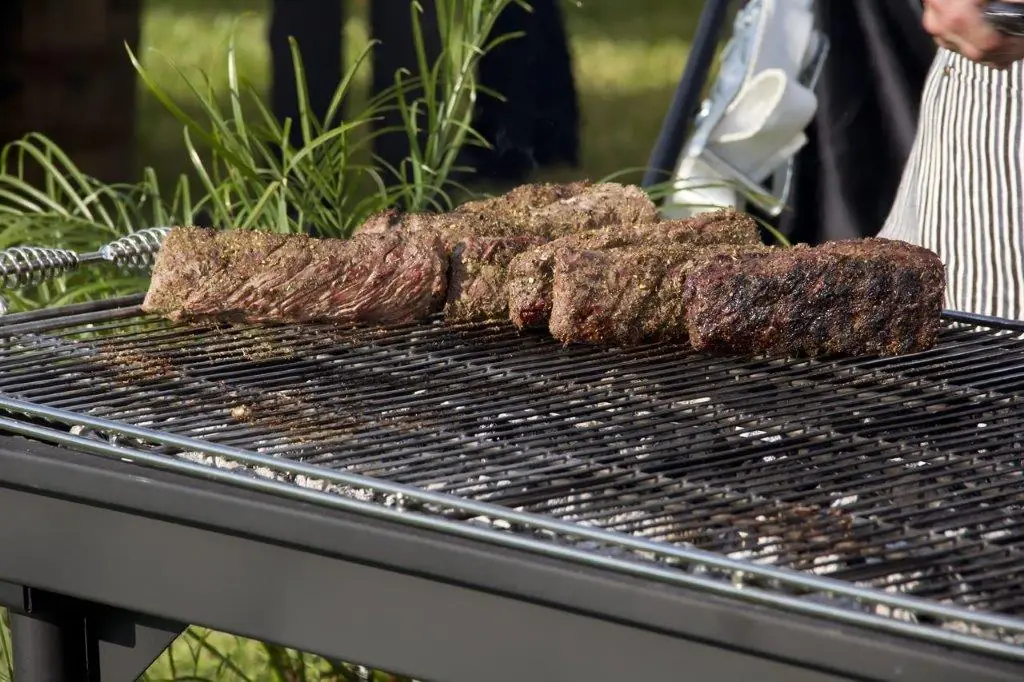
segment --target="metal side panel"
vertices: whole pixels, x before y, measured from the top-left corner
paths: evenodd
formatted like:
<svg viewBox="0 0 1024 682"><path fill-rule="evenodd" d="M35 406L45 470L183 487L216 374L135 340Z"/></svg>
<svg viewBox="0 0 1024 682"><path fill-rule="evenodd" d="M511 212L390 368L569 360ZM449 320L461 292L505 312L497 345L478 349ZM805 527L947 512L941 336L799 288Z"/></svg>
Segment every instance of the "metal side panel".
<svg viewBox="0 0 1024 682"><path fill-rule="evenodd" d="M670 676L682 680L820 682L840 680L1005 681L1024 679L1024 667L743 604L677 588L670 588L505 548L467 541L80 454L17 438L0 438L0 579L175 621L191 622L426 679L473 682L484 680L615 680Z"/></svg>

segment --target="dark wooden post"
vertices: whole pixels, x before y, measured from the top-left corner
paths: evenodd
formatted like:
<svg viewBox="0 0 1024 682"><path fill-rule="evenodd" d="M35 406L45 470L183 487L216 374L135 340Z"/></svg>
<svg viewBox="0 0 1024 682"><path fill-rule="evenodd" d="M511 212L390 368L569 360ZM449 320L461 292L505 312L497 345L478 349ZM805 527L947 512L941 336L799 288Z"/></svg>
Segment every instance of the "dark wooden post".
<svg viewBox="0 0 1024 682"><path fill-rule="evenodd" d="M106 181L123 181L135 178L136 75L125 52L125 43L137 50L140 28L140 0L1 0L0 5L0 145L32 132L42 133L57 143L84 172Z"/></svg>

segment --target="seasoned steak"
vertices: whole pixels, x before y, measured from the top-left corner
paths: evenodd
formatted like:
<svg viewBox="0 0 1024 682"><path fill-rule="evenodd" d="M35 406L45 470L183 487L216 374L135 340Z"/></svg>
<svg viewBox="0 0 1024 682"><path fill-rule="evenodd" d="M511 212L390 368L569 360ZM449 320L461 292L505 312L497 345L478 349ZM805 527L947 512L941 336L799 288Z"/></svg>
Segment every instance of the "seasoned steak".
<svg viewBox="0 0 1024 682"><path fill-rule="evenodd" d="M733 211L718 211L701 214L685 220L669 221L638 225L621 225L574 234L557 239L514 258L510 265L508 278L509 318L519 328L541 328L547 324L552 304L552 285L555 257L559 252L578 250L598 250L635 245L666 243L676 243L697 246L718 244L751 245L761 244L757 224L750 215Z"/></svg>
<svg viewBox="0 0 1024 682"><path fill-rule="evenodd" d="M439 235L450 252L462 240L472 237L499 237L538 236L546 240L604 226L643 224L657 220L657 209L646 194L637 187L608 183L593 185L586 183L574 183L567 185L528 185L503 195L446 213L415 213L405 214L391 208L370 216L358 230L357 234L394 231L409 232L429 231ZM559 195L565 197L539 208L534 206Z"/></svg>
<svg viewBox="0 0 1024 682"><path fill-rule="evenodd" d="M467 237L478 236L516 236L524 232L518 224L492 215L454 212L438 213L403 213L395 209L388 209L370 216L354 234L378 234L388 232L421 233L433 233L440 237L449 251L459 242Z"/></svg>
<svg viewBox="0 0 1024 682"><path fill-rule="evenodd" d="M506 286L508 264L515 256L526 250L544 243L544 238L536 236L520 236L516 237L469 237L461 241L453 251L449 268L449 279L446 304L444 310L446 322L453 323L480 322L508 318L508 298Z"/></svg>
<svg viewBox="0 0 1024 682"><path fill-rule="evenodd" d="M155 262L151 283L142 308L175 320L211 318L247 322L283 322L404 323L421 319L439 311L444 301L448 260L442 242L434 233L408 234L397 232L357 235L349 240L317 239L301 235L281 235L245 230L217 231L195 227L176 228L167 236Z"/></svg>
<svg viewBox="0 0 1024 682"><path fill-rule="evenodd" d="M556 255L562 251L595 250L624 246L635 241L638 233L630 227L609 227L560 238L538 247L528 250L512 259L508 268L507 293L509 319L519 328L540 328L546 326L551 310L551 291Z"/></svg>
<svg viewBox="0 0 1024 682"><path fill-rule="evenodd" d="M524 226L527 232L554 238L587 230L610 226L655 223L659 218L657 208L646 193L639 187L614 183L599 183L591 186L579 194L553 203L529 213Z"/></svg>
<svg viewBox="0 0 1024 682"><path fill-rule="evenodd" d="M768 249L761 245L730 245L696 246L685 244L654 243L606 250L560 251L555 257L552 303L549 327L552 336L564 343L590 343L628 346L645 342L678 340L687 337L683 291L687 275L712 255L721 254L732 257L741 252Z"/></svg>
<svg viewBox="0 0 1024 682"><path fill-rule="evenodd" d="M587 191L592 185L588 180L562 184L542 183L521 185L501 195L467 202L457 207L454 211L459 213L482 214L510 218L520 221L531 212L556 202L574 197Z"/></svg>
<svg viewBox="0 0 1024 682"><path fill-rule="evenodd" d="M499 228L500 234L513 235L525 221L529 213L558 201L576 196L586 191L592 186L588 180L563 184L543 183L521 185L501 195L467 202L448 213L417 213L407 214L391 207L371 215L354 232L377 232L401 228L415 230L460 226L465 236L484 233L497 225L508 225L507 229ZM482 221L473 218L483 219L483 226L471 227Z"/></svg>
<svg viewBox="0 0 1024 682"><path fill-rule="evenodd" d="M936 342L945 290L944 266L936 253L903 242L880 239L837 241L813 248L799 247L766 253L714 258L689 275L685 288L686 322L691 343L697 351L732 354L841 355L894 355L925 350Z"/></svg>
<svg viewBox="0 0 1024 682"><path fill-rule="evenodd" d="M383 232L401 227L405 218L406 214L394 208L389 208L370 215L364 222L353 231L353 234L368 233L376 233Z"/></svg>
<svg viewBox="0 0 1024 682"><path fill-rule="evenodd" d="M761 243L760 233L757 223L753 217L747 213L724 209L702 213L687 219L662 221L656 228L670 241L698 245L714 245L718 244L739 245L756 245Z"/></svg>

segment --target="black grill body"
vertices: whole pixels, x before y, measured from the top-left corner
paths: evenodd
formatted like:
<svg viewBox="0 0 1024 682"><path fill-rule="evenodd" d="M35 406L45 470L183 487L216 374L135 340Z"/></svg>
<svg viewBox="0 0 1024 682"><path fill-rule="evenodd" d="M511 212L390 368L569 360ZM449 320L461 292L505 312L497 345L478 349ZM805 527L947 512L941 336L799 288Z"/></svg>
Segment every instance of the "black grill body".
<svg viewBox="0 0 1024 682"><path fill-rule="evenodd" d="M1024 342L1012 323L950 316L935 350L905 357L848 359L710 358L664 344L624 350L560 346L544 336L520 334L506 326L445 327L440 321L397 328L175 326L141 314L134 299L8 317L0 331L0 423L5 431L0 506L34 510L37 517L7 531L9 541L33 537L22 556L0 561L0 577L47 595L56 592L169 619L153 632L174 632L178 623L199 622L422 677L437 679L563 679L566 664L593 680L690 663L707 679L732 679L755 666L763 679L1021 679L1024 660L1024 490L1022 483ZM118 581L136 597L97 584L88 590L58 576L34 584L43 555L51 566L96 563L59 529L70 521L83 535L117 527L170 565L177 561L155 538L205 566L217 558L227 581L195 600L186 574L175 591L159 568L141 565ZM293 622L290 631L266 618L227 622L203 605L229 609L230 573L271 583L329 632L341 627L312 613L356 611L385 631L386 613L396 620L393 648L352 633L342 645ZM460 635L437 643L431 632L447 626ZM538 636L558 626L575 634ZM461 661L452 647L470 645ZM485 670L486 655L502 664Z"/></svg>

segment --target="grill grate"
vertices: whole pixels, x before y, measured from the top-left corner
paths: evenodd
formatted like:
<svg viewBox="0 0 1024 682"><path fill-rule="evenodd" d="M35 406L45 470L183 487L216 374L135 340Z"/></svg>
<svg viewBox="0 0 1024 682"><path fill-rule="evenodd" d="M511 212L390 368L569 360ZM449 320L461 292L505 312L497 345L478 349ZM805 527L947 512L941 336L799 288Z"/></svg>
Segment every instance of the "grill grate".
<svg viewBox="0 0 1024 682"><path fill-rule="evenodd" d="M109 308L74 316L14 315L0 332L0 391L8 397L384 480L669 544L686 545L746 561L814 573L860 585L1021 619L1017 633L976 633L1024 645L1024 406L1024 342L1011 333L948 323L937 349L904 358L826 360L710 359L665 344L629 349L563 348L545 337L520 334L505 325L447 328L438 322L384 330L310 327L175 327L130 308ZM276 475L291 484L351 495L358 492L305 475ZM238 470L238 463L165 447L161 451ZM450 510L433 510L464 522L475 515ZM402 500L373 498L383 504L402 505ZM939 623L970 631L972 625Z"/></svg>

